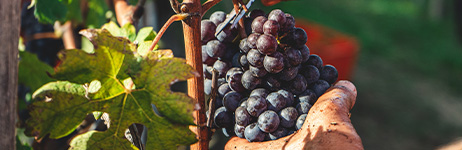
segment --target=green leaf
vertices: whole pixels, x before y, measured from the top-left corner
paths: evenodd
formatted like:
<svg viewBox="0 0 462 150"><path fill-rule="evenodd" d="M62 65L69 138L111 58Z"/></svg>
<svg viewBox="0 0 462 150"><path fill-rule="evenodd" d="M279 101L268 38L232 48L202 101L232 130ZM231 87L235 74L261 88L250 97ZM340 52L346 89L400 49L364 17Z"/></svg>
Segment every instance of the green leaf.
<svg viewBox="0 0 462 150"><path fill-rule="evenodd" d="M126 37L131 41L133 42L135 40L136 36L136 30L134 26L130 24L126 24L121 28L114 22L111 22L104 24L102 28L105 29L106 29L113 35L117 37Z"/></svg>
<svg viewBox="0 0 462 150"><path fill-rule="evenodd" d="M20 57L18 73L18 81L19 83L31 88L31 91L34 91L41 87L44 84L49 82L54 81L47 73L52 73L54 72L52 67L45 63L39 60L37 56L36 55L29 52L24 51L20 51L19 53Z"/></svg>
<svg viewBox="0 0 462 150"><path fill-rule="evenodd" d="M86 20L85 22L88 28L99 28L107 22L106 14L109 9L105 0L88 0L88 11L87 15Z"/></svg>
<svg viewBox="0 0 462 150"><path fill-rule="evenodd" d="M72 132L88 114L97 111L109 114L110 122L110 128L104 132L92 131L79 135L72 140L70 149L137 149L123 135L131 124L138 123L145 125L148 130L146 149L174 149L179 145L189 145L196 141L195 134L190 131L188 126L193 124L192 112L194 108L193 100L185 94L170 91L170 85L174 82L192 77L194 73L192 67L186 64L185 59L174 58L169 51L156 51L150 52L143 56L138 54L135 46L126 38L113 36L106 30L87 29L80 32L92 42L95 47L95 52L90 54L80 50L68 50L60 55L61 65L56 68L56 72L53 76L62 81L48 83L36 91L33 96L36 101L31 108L31 118L27 123L28 127L26 132L41 137L50 134L51 139L65 136ZM152 105L156 106L160 115L154 112ZM100 83L93 81L97 79Z"/></svg>
<svg viewBox="0 0 462 150"><path fill-rule="evenodd" d="M39 22L52 24L56 21L64 22L69 20L73 20L77 22L81 22L82 18L80 8L80 0L34 0L31 4L35 4L35 9L34 13Z"/></svg>

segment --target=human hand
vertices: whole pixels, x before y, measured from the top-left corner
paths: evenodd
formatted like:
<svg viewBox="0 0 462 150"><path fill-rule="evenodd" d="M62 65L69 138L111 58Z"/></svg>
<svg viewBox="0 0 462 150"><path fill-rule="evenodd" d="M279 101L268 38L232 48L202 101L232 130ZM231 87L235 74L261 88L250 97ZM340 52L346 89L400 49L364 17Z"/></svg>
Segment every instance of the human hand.
<svg viewBox="0 0 462 150"><path fill-rule="evenodd" d="M349 81L342 80L338 82L332 87L325 92L317 101L310 110L302 128L291 135L273 141L259 142L249 142L245 139L237 137L234 137L229 140L225 147L226 150L237 149L287 149L291 150L306 149L324 150L325 149L360 150L364 149L360 138L353 126L349 117L349 112L354 105L356 100L357 92L355 86Z"/></svg>

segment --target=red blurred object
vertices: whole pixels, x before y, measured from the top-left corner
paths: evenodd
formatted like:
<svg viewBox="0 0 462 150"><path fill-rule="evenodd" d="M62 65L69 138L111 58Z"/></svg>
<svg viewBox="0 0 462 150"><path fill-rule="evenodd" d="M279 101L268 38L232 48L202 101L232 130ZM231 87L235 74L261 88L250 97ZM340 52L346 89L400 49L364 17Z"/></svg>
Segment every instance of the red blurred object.
<svg viewBox="0 0 462 150"><path fill-rule="evenodd" d="M330 28L298 18L297 17L296 26L297 27L303 28L306 32L308 36L307 46L309 47L311 54L317 54L322 58L324 65L329 64L333 65L338 71L339 75L338 80L350 80L355 66L359 50L359 44L355 38L344 34L340 32Z"/></svg>

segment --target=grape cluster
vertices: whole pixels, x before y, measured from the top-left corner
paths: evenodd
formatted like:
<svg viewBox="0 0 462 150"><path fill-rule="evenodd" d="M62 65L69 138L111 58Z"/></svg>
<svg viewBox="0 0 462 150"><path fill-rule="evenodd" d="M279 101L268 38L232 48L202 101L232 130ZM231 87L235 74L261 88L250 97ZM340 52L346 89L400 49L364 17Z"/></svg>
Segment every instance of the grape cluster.
<svg viewBox="0 0 462 150"><path fill-rule="evenodd" d="M227 27L215 37L215 32L221 28L226 17L225 13L220 11L214 12L208 20L202 20L201 25L202 55L205 80L204 84L205 94L211 94L211 85L212 69L218 70L219 79L215 114L212 114L216 127L221 128L224 134L229 136L234 135L252 142L274 140L290 134L301 128L310 109L317 99L338 79L337 69L331 65L323 65L323 61L318 55L310 54L310 50L305 44L307 40L307 34L303 29L295 27L295 19L289 14L278 9L272 10L269 14L257 9L251 11L244 19L246 38L240 38L239 31L236 27Z"/></svg>

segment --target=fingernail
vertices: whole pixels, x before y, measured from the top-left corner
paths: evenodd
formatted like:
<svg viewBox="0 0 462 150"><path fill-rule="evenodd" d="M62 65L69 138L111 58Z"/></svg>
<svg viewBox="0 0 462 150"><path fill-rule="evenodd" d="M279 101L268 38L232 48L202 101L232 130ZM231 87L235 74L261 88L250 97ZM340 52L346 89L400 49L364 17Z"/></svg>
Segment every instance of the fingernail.
<svg viewBox="0 0 462 150"><path fill-rule="evenodd" d="M334 85L337 86L341 86L345 87L352 92L353 92L354 96L357 96L357 93L355 85L349 81L345 80L341 80L339 81Z"/></svg>

